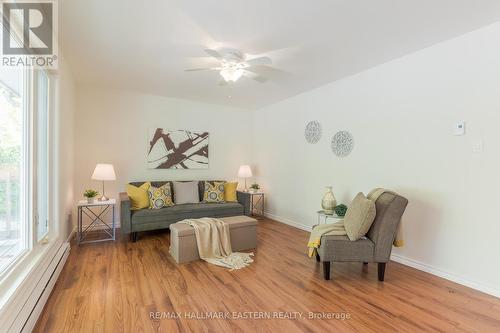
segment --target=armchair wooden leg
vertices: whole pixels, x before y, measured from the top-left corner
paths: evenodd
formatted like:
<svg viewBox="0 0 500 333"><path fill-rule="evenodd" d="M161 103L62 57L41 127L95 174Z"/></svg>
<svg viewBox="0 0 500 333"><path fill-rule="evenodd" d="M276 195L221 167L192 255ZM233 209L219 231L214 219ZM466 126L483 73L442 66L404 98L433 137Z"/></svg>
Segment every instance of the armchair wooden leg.
<svg viewBox="0 0 500 333"><path fill-rule="evenodd" d="M323 261L323 265L324 279L326 280L330 280L330 262L328 261Z"/></svg>
<svg viewBox="0 0 500 333"><path fill-rule="evenodd" d="M382 282L384 281L384 277L385 273L386 263L378 263L378 280Z"/></svg>
<svg viewBox="0 0 500 333"><path fill-rule="evenodd" d="M132 232L131 234L131 238L132 242L136 242L138 238L138 232Z"/></svg>
<svg viewBox="0 0 500 333"><path fill-rule="evenodd" d="M320 257L318 253L316 253L316 261L319 262L320 262Z"/></svg>

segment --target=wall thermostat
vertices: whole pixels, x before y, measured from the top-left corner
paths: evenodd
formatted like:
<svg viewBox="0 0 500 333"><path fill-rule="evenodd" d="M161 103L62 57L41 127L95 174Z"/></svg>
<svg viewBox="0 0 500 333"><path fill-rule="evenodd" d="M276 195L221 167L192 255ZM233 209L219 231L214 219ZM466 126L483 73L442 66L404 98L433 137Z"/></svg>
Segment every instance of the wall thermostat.
<svg viewBox="0 0 500 333"><path fill-rule="evenodd" d="M454 135L456 136L460 136L465 135L465 121L459 121L455 124L454 129Z"/></svg>

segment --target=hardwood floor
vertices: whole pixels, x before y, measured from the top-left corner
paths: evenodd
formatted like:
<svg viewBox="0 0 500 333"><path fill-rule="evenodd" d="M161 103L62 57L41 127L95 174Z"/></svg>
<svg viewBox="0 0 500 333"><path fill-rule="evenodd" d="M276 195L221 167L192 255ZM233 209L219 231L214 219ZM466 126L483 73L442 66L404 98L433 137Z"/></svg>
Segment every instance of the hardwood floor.
<svg viewBox="0 0 500 333"><path fill-rule="evenodd" d="M376 332L498 332L500 327L500 299L473 290L391 261L387 266L385 282L378 282L376 264L348 263L331 263L331 281L324 281L320 263L306 256L307 232L268 219L259 221L258 234L259 244L255 252L255 261L250 267L234 272L201 261L178 266L169 254L169 232L141 233L138 242L132 243L125 237L118 241L80 247L73 245L67 262L35 328L35 332L254 332L278 331L285 332L326 332L339 331ZM342 313L350 315L348 319L308 319L309 312ZM187 317L214 313L234 314L232 319L199 319ZM245 312L249 316L299 316L295 319L241 319ZM172 318L179 312L180 318Z"/></svg>

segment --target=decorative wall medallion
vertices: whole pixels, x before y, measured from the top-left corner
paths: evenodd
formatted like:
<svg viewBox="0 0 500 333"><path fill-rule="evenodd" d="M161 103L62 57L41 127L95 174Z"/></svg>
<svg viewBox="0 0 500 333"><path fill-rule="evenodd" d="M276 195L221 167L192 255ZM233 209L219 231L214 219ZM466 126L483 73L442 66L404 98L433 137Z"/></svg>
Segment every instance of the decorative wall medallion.
<svg viewBox="0 0 500 333"><path fill-rule="evenodd" d="M306 141L311 144L315 144L316 143L320 140L321 136L321 126L319 122L315 121L311 121L306 125L305 129L305 133L304 133Z"/></svg>
<svg viewBox="0 0 500 333"><path fill-rule="evenodd" d="M193 132L186 130L171 130L159 128L151 128L149 135L148 168L153 169L208 169L209 155L208 143L209 139L209 132Z"/></svg>
<svg viewBox="0 0 500 333"><path fill-rule="evenodd" d="M338 131L333 137L331 143L331 148L335 155L339 157L345 157L349 155L353 149L354 145L354 139L351 133L347 131Z"/></svg>

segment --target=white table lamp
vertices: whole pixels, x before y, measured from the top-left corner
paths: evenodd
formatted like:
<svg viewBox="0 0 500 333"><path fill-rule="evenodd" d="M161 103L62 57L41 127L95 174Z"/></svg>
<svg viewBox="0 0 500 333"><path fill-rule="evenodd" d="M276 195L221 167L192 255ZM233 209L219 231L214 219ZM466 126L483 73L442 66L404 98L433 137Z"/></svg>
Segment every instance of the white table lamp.
<svg viewBox="0 0 500 333"><path fill-rule="evenodd" d="M247 178L248 178L252 177L252 173L251 169L249 165L243 165L239 167L238 173L238 177L240 178L244 178L245 180L245 187L244 191L247 192L248 192L247 183Z"/></svg>
<svg viewBox="0 0 500 333"><path fill-rule="evenodd" d="M97 200L102 201L106 201L110 198L105 197L104 181L111 181L116 180L116 177L113 165L111 164L97 164L92 175L92 179L102 181L102 196Z"/></svg>

